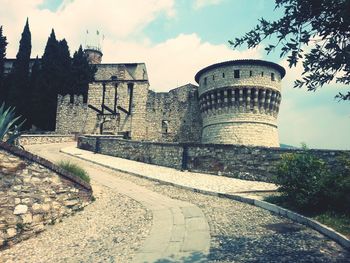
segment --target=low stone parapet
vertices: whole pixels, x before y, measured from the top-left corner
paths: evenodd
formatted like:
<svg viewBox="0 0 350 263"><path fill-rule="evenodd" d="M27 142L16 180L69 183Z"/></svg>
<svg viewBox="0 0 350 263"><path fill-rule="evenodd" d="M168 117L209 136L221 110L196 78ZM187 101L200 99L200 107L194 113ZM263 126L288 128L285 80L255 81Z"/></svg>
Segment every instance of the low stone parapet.
<svg viewBox="0 0 350 263"><path fill-rule="evenodd" d="M272 182L277 164L281 159L281 154L288 153L302 153L303 149L288 149L265 147L259 147L235 145L215 144L185 143L163 143L127 140L101 136L91 136L78 136L78 148L113 156L137 161L179 169L225 176L248 180L257 181ZM341 155L345 153L350 154L350 151L328 150L310 150L312 154L322 159L332 168L339 164L336 160Z"/></svg>
<svg viewBox="0 0 350 263"><path fill-rule="evenodd" d="M71 142L75 141L75 135L69 135L49 134L24 134L20 136L19 140L19 144L23 146L27 145L40 144L58 143Z"/></svg>

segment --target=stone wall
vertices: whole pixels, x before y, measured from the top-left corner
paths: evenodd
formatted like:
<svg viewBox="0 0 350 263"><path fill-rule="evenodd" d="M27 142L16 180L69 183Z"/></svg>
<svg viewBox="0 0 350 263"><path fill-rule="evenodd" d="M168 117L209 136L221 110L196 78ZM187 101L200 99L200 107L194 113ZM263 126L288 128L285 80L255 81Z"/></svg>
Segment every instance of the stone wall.
<svg viewBox="0 0 350 263"><path fill-rule="evenodd" d="M82 136L78 138L78 147L82 149L93 151L104 154L152 164L160 165L173 168L219 175L249 180L272 182L272 180L277 163L281 158L281 154L288 153L301 153L303 150L295 149L288 149L261 147L255 147L234 145L214 144L184 143L157 143L132 141L113 138L91 137ZM330 167L337 165L336 158L345 152L350 153L350 151L322 150L310 150L313 154L327 162Z"/></svg>
<svg viewBox="0 0 350 263"><path fill-rule="evenodd" d="M45 225L54 223L64 217L70 215L76 211L81 209L91 201L92 191L90 185L46 160L4 143L0 142L0 249L6 246L19 242L32 236L44 230Z"/></svg>
<svg viewBox="0 0 350 263"><path fill-rule="evenodd" d="M83 102L83 96L76 96L75 94L72 103L71 100L70 95L62 96L58 95L57 105L56 120L56 133L61 134L72 134L77 133L82 134L87 128L88 123L90 122L91 116L89 116L89 110L87 104Z"/></svg>
<svg viewBox="0 0 350 263"><path fill-rule="evenodd" d="M105 105L111 109L114 108L115 93L117 88L118 103L118 106L126 110L132 109L130 115L119 109L119 117L106 117L104 124L104 132L108 131L108 134L127 134L134 140L141 140L165 142L200 142L202 121L201 121L198 101L197 86L190 84L174 89L166 93L157 93L150 91L148 82L139 81L140 82L119 82L116 88L116 83L106 83ZM96 112L87 105L91 105L100 110L102 102L102 83L98 82L89 84L88 103L83 103L83 96L74 96L74 101L70 103L70 95L59 96L58 101L56 127L57 134L99 134L99 127L101 120ZM132 88L133 92L131 104L129 106L130 91L129 84L133 84Z"/></svg>
<svg viewBox="0 0 350 263"><path fill-rule="evenodd" d="M147 131L146 140L150 141L167 142L200 142L202 120L201 122L198 99L198 87L192 84L188 84L164 93L157 93L150 91L148 95L147 106L147 115L146 113L147 125L146 127Z"/></svg>
<svg viewBox="0 0 350 263"><path fill-rule="evenodd" d="M47 134L24 134L19 137L19 142L21 146L36 144L41 144L58 143L71 142L75 141L75 136L69 135L65 135Z"/></svg>
<svg viewBox="0 0 350 263"><path fill-rule="evenodd" d="M100 124L103 123L103 132L109 134L116 134L120 133L127 134L134 139L141 140L146 138L146 104L148 93L149 85L146 67L144 63L127 63L125 64L98 64L94 82L89 83L88 96L87 102L85 104L82 96L74 96L73 102L69 95L63 96L58 96L56 119L56 132L60 134L72 134L76 133L83 134L100 134ZM105 88L104 106L102 110L103 92ZM119 113L118 116L111 114L111 110ZM109 115L100 116L102 112Z"/></svg>

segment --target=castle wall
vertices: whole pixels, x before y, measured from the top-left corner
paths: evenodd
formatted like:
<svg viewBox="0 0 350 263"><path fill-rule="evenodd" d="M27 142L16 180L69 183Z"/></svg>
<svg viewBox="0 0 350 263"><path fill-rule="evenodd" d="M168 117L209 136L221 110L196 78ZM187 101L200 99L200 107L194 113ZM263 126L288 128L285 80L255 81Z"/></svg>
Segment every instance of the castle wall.
<svg viewBox="0 0 350 263"><path fill-rule="evenodd" d="M57 107L56 118L56 133L61 134L65 134L82 133L86 130L86 127L89 121L89 114L87 104L83 104L83 96L74 96L74 100L72 104L70 101L70 95L62 96L58 95Z"/></svg>
<svg viewBox="0 0 350 263"><path fill-rule="evenodd" d="M70 104L70 99L69 95L63 97L59 95L58 102L56 124L56 132L60 134L69 134L73 133L88 134L100 134L100 124L103 123L103 133L116 134L120 133L127 134L132 138L139 140L145 140L147 132L146 127L146 105L149 85L146 68L144 63L127 63L125 64L98 64L95 76L95 81L89 84L88 97L88 101L84 104L81 97L74 97L74 102ZM114 115L107 109L102 110L103 94L103 82L105 85L105 97L104 104L112 111L116 110L119 114L119 116ZM99 112L88 106L92 106L108 115L101 116ZM126 111L114 107L117 100L117 105ZM131 104L129 98L132 97ZM131 110L130 114L126 113Z"/></svg>
<svg viewBox="0 0 350 263"><path fill-rule="evenodd" d="M282 76L281 71L277 69L278 65L272 63L261 61L233 61L210 66L202 70L196 76L196 80L200 83L199 90L200 110L203 121L202 138L202 143L235 144L274 147L279 147L279 143L277 127L277 118L281 97L281 82Z"/></svg>
<svg viewBox="0 0 350 263"><path fill-rule="evenodd" d="M119 109L119 118L111 116L107 117L104 126L104 131L116 134L119 132L129 132L132 138L140 140L146 138L146 105L148 90L148 82L119 82L116 89L115 83L106 83L105 101L105 105L114 111L115 90L117 89L117 95L118 105L128 111L129 109L129 101L130 91L127 84L133 84L133 93L131 105L131 116ZM88 107L90 104L101 111L103 87L101 82L94 82L89 85L88 101L84 105L82 96L74 96L74 103L70 103L70 95L59 96L56 121L56 132L60 134L84 133L93 134L98 134L101 120L96 111ZM109 113L106 109L104 113Z"/></svg>
<svg viewBox="0 0 350 263"><path fill-rule="evenodd" d="M166 93L157 93L150 91L148 95L146 121L147 119L147 140L151 141L168 142L199 142L201 133L201 122L198 99L198 87L188 83L187 85L174 89Z"/></svg>
<svg viewBox="0 0 350 263"><path fill-rule="evenodd" d="M79 148L99 153L142 162L174 168L187 170L195 172L200 172L237 178L258 181L273 182L276 167L281 158L281 154L290 153L302 153L303 149L286 149L266 147L257 147L238 145L187 143L166 143L123 140L115 138L88 136L81 136L77 139ZM345 153L350 154L350 151L324 150L309 150L313 155L324 160L331 170L341 163L337 162L337 158Z"/></svg>

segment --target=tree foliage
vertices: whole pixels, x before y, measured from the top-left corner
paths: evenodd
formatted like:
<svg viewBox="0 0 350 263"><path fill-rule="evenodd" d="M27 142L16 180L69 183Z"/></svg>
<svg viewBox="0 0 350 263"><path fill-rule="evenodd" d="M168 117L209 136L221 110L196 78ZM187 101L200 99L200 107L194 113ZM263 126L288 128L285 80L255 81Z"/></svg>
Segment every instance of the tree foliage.
<svg viewBox="0 0 350 263"><path fill-rule="evenodd" d="M83 95L86 103L88 90L88 84L93 80L96 70L95 66L89 64L81 45L71 58L68 44L65 39L57 40L53 28L46 44L44 53L41 59L37 57L34 63L30 61L31 43L31 37L28 20L27 21L23 31L18 53L11 72L6 78L6 83L3 90L0 89L0 100L4 100L6 104L15 107L18 112L27 119L24 128L27 129L33 125L42 130L54 130L56 120L57 100L58 94L65 95ZM0 56L0 68L1 62L5 60L6 43L6 38L2 36L2 26L0 29ZM1 76L0 74L0 87L1 89ZM2 67L1 73L4 72Z"/></svg>
<svg viewBox="0 0 350 263"><path fill-rule="evenodd" d="M4 27L0 26L0 103L4 101L5 99L6 94L5 92L6 90L4 86L4 67L6 55L6 47L8 43L6 38L3 34L3 28Z"/></svg>
<svg viewBox="0 0 350 263"><path fill-rule="evenodd" d="M269 53L279 47L281 52L281 57L286 56L290 67L296 66L297 62L302 60L304 70L302 79L295 81L294 86L300 88L304 86L310 91L314 91L318 88L335 80L339 83L346 85L350 85L350 0L275 0L276 4L275 9L284 8L284 16L276 21L268 21L262 17L259 21L259 24L253 29L241 37L229 42L233 47L238 47L246 43L249 48L254 48L264 40L273 36L277 37L276 43L270 44L264 49ZM340 93L335 97L343 100L350 100L350 90L345 93Z"/></svg>
<svg viewBox="0 0 350 263"><path fill-rule="evenodd" d="M85 103L87 100L88 90L88 86L89 82L93 81L95 73L96 73L96 67L93 65L88 63L87 57L82 48L82 46L80 46L78 50L74 53L72 61L72 71L71 69L72 77L72 90L71 94L79 94L83 95L84 101Z"/></svg>
<svg viewBox="0 0 350 263"><path fill-rule="evenodd" d="M30 95L29 86L30 65L31 43L31 31L30 33L28 18L24 27L20 41L19 48L12 70L9 76L9 88L7 98L7 103L8 105L16 107L17 112L21 115L27 118L27 114L28 106L27 100Z"/></svg>

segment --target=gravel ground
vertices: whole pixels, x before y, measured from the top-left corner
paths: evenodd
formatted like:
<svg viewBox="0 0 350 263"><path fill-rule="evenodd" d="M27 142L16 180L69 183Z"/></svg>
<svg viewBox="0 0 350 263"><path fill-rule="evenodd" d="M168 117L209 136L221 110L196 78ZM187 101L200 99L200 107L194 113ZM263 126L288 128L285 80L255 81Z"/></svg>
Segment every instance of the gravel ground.
<svg viewBox="0 0 350 263"><path fill-rule="evenodd" d="M136 251L141 245L144 239L147 237L152 225L152 214L136 201L115 192L106 187L99 185L95 182L92 183L94 194L97 200L73 216L66 218L61 222L49 227L46 231L35 237L17 244L11 248L0 252L0 262L36 262L34 263L65 262L130 262Z"/></svg>
<svg viewBox="0 0 350 263"><path fill-rule="evenodd" d="M175 199L191 202L200 207L209 221L211 237L211 248L209 258L211 262L350 262L350 253L335 242L322 235L318 232L254 206L232 200L210 196L161 184L144 179L122 173L117 173L119 177L128 180Z"/></svg>

